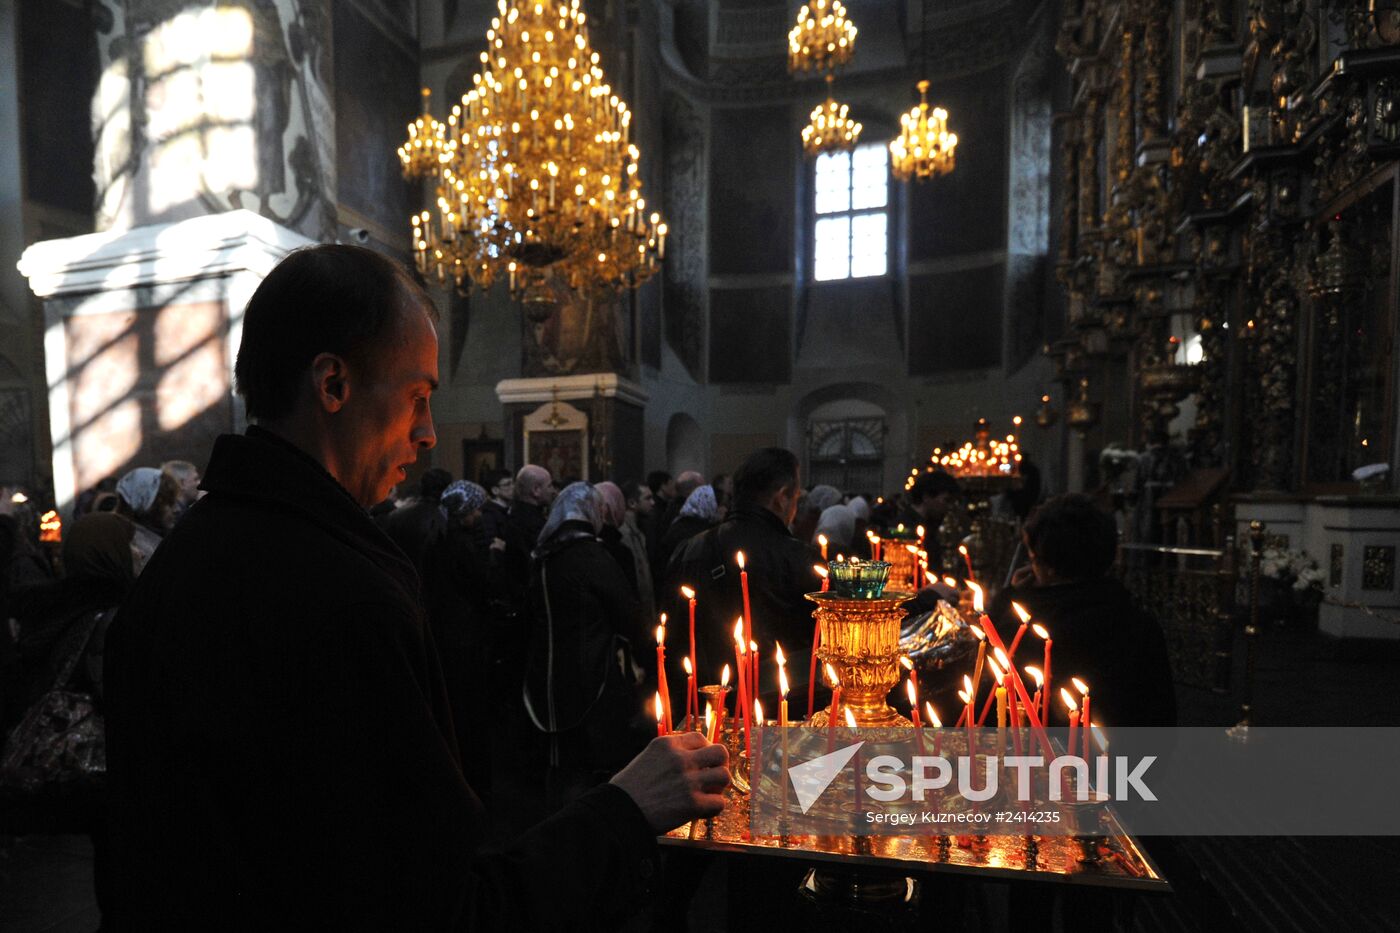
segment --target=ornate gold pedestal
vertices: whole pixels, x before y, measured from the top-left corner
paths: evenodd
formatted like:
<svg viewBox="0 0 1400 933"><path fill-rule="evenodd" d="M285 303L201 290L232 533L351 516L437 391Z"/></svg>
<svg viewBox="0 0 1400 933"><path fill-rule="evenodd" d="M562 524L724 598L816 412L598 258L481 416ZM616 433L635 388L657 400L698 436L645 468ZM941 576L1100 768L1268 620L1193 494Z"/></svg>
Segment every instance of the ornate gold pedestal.
<svg viewBox="0 0 1400 933"><path fill-rule="evenodd" d="M917 539L906 539L890 538L882 541L881 558L891 564L887 582L890 590L906 591L911 589L918 560L917 555L906 549L910 545L918 546Z"/></svg>
<svg viewBox="0 0 1400 933"><path fill-rule="evenodd" d="M820 660L831 665L841 681L841 707L850 709L859 727L909 726L913 725L887 704L886 698L901 678L898 661L900 626L904 614L902 606L913 597L907 592L886 592L882 597L871 599L853 598L818 592L806 594L806 598L817 604L814 614L821 630ZM828 721L828 710L817 710L810 721L812 726L825 726Z"/></svg>

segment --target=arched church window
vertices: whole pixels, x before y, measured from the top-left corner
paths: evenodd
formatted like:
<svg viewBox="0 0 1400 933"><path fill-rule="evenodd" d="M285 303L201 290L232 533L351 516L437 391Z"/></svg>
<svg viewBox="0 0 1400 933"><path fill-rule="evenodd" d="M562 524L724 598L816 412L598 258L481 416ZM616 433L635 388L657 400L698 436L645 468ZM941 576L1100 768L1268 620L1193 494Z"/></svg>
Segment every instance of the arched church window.
<svg viewBox="0 0 1400 933"><path fill-rule="evenodd" d="M888 152L883 144L860 145L852 152L833 152L820 154L815 161L814 277L818 282L885 275L887 268L888 238Z"/></svg>
<svg viewBox="0 0 1400 933"><path fill-rule="evenodd" d="M875 492L881 488L883 476L883 451L886 426L883 418L865 418L816 421L808 423L808 460L809 466L808 487L826 483L847 492Z"/></svg>

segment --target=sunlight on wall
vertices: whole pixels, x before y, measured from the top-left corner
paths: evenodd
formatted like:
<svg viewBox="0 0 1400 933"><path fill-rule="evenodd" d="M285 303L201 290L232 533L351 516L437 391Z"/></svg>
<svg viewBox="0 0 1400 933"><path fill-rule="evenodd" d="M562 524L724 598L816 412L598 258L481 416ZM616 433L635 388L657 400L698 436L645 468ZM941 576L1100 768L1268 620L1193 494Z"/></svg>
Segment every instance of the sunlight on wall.
<svg viewBox="0 0 1400 933"><path fill-rule="evenodd" d="M70 379L70 427L77 488L86 488L126 464L139 450L143 438L140 404L132 395L139 379L139 339L136 332L137 316L134 312L77 315L66 322L69 354L73 374Z"/></svg>
<svg viewBox="0 0 1400 933"><path fill-rule="evenodd" d="M155 313L155 365L163 370L157 386L155 402L158 426L163 431L176 431L201 413L226 401L229 391L221 334L222 307L218 302L166 306Z"/></svg>
<svg viewBox="0 0 1400 933"><path fill-rule="evenodd" d="M130 78L126 59L111 62L100 77L95 97L94 107L96 176L100 186L105 179L107 186L99 192L98 216L108 218L115 217L122 212L123 204L130 182L128 166L131 150Z"/></svg>
<svg viewBox="0 0 1400 933"><path fill-rule="evenodd" d="M149 208L157 213L194 199L201 191L214 192L255 188L258 180L257 138L254 123L257 105L255 72L251 60L254 42L253 20L245 9L225 7L183 12L152 30L143 43L143 63L149 82L146 98L149 138L153 140L149 154Z"/></svg>

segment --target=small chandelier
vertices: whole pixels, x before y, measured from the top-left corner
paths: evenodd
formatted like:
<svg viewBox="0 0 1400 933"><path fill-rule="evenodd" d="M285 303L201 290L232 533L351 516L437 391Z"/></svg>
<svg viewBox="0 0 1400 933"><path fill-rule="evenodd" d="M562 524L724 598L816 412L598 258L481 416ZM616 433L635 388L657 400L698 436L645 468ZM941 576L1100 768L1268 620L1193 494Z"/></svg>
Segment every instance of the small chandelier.
<svg viewBox="0 0 1400 933"><path fill-rule="evenodd" d="M421 91L423 110L421 115L408 125L408 140L397 150L405 178L411 179L429 177L438 170L443 153L447 148L445 127L433 117L430 108L431 90L424 87Z"/></svg>
<svg viewBox="0 0 1400 933"><path fill-rule="evenodd" d="M460 290L488 287L505 277L517 299L555 279L576 290L633 288L652 275L664 252L667 229L657 212L648 213L638 172L639 149L630 142L631 111L605 80L598 53L591 49L579 0L500 0L472 88L452 110L438 146L429 114L409 125L409 140L399 151L406 175L435 181L436 206L412 217L414 258L421 273L452 280ZM418 152L437 148L436 164Z"/></svg>
<svg viewBox="0 0 1400 933"><path fill-rule="evenodd" d="M796 24L788 33L789 49L788 67L791 72L807 71L820 73L833 70L847 63L852 57L857 28L847 17L845 8L839 0L812 0L800 8Z"/></svg>
<svg viewBox="0 0 1400 933"><path fill-rule="evenodd" d="M959 137L947 130L947 111L940 107L930 108L927 100L928 80L921 80L917 85L921 99L919 105L901 117L901 134L889 143L892 171L899 180L906 181L915 178L922 180L951 172L955 165L955 151Z"/></svg>
<svg viewBox="0 0 1400 933"><path fill-rule="evenodd" d="M826 77L828 92L826 100L812 111L808 125L804 127L801 134L804 152L809 157L814 157L823 152L851 150L856 144L863 127L861 123L851 120L848 115L848 105L835 102L831 93L833 78L829 73Z"/></svg>

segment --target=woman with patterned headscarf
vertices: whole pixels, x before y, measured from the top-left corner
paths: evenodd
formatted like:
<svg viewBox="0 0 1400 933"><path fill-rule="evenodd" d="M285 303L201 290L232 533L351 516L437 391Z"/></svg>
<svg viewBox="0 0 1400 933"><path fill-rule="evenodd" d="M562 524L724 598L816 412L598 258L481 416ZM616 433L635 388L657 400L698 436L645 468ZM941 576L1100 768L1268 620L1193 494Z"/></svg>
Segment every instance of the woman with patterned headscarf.
<svg viewBox="0 0 1400 933"><path fill-rule="evenodd" d="M603 548L597 536L603 526L604 497L589 483L576 482L563 489L555 500L532 556L529 595L531 634L523 696L529 720L545 739L542 754L547 757L550 804L561 804L588 787L606 780L646 742L646 732L631 729L631 720L642 708L635 691L638 670L632 654L644 648L647 636L639 605L617 563Z"/></svg>
<svg viewBox="0 0 1400 933"><path fill-rule="evenodd" d="M173 526L179 489L172 477L155 468L140 467L127 472L117 483L116 490L118 498L116 513L132 520L134 527L133 549L137 556L136 573L139 574L163 538Z"/></svg>
<svg viewBox="0 0 1400 933"><path fill-rule="evenodd" d="M693 490L684 503L675 522L669 528L663 538L660 546L661 566L668 567L673 554L686 542L696 535L719 523L721 518L718 502L713 487L709 485L702 485Z"/></svg>
<svg viewBox="0 0 1400 933"><path fill-rule="evenodd" d="M439 657L450 703L465 776L481 797L488 794L491 786L490 729L502 719L502 712L495 709L500 694L494 687L492 660L496 656L502 622L501 602L505 592L503 577L493 565L490 549L483 547L477 532L487 494L479 484L458 480L447 486L438 502L443 520L443 530L424 547L422 588L424 604Z"/></svg>

